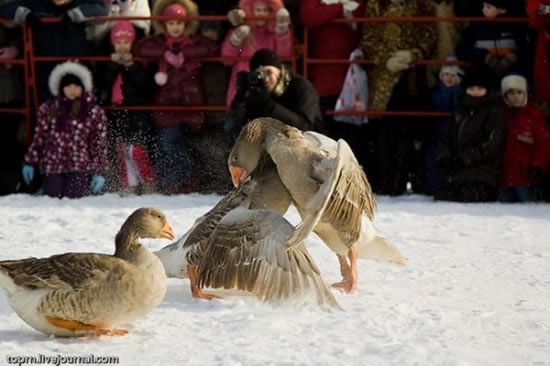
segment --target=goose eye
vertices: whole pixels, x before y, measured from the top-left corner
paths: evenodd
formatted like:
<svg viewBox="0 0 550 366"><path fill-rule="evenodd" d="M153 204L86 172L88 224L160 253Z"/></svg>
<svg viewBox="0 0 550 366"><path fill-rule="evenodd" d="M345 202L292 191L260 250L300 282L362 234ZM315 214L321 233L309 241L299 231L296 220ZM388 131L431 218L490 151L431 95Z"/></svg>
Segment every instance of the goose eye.
<svg viewBox="0 0 550 366"><path fill-rule="evenodd" d="M232 159L233 162L236 162L237 160L237 155L234 155Z"/></svg>

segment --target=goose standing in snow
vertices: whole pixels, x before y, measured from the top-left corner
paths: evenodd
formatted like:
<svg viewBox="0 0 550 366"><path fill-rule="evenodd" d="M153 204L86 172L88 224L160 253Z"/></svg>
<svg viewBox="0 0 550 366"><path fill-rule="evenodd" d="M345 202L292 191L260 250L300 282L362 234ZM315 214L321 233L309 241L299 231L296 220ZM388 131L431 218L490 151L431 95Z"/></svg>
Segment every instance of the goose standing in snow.
<svg viewBox="0 0 550 366"><path fill-rule="evenodd" d="M307 203L309 215L304 215L301 223L296 228L282 217L280 211L286 211L290 203L290 196L274 172L274 166L268 161L263 161L263 176L258 179L249 179L224 197L213 209L197 220L191 229L179 240L156 253L164 264L169 277L189 277L192 293L195 298L211 299L217 296L201 291L203 287L246 290L263 301L278 302L298 293L313 289L320 305L335 308L339 307L303 242L319 221L329 201L344 163L342 159L336 159L324 173L325 181ZM264 208L268 205L275 205L276 209Z"/></svg>
<svg viewBox="0 0 550 366"><path fill-rule="evenodd" d="M145 315L162 301L166 290L166 278L164 268L158 258L138 241L139 238L161 238L174 239L173 230L161 211L151 208L140 208L132 213L123 224L115 239L116 247L114 255L87 253L67 253L44 258L32 258L0 262L0 285L4 290L10 305L20 317L33 328L41 332L58 336L104 335L122 335L129 332L116 327Z"/></svg>
<svg viewBox="0 0 550 366"><path fill-rule="evenodd" d="M269 157L275 165L279 178L290 194L292 201L302 217L310 215L307 203L317 192L328 176L327 170L334 164L339 143L321 134L313 132L303 132L272 118L258 118L245 126L236 140L228 159L229 167L234 185L238 187L256 170L259 162ZM406 260L398 249L378 232L372 223L376 206L375 199L365 174L350 148L344 143L347 148L343 154L345 163L329 203L314 231L338 256L343 280L333 285L347 292L355 291L357 284L357 258L367 258L387 262L397 265L406 265Z"/></svg>

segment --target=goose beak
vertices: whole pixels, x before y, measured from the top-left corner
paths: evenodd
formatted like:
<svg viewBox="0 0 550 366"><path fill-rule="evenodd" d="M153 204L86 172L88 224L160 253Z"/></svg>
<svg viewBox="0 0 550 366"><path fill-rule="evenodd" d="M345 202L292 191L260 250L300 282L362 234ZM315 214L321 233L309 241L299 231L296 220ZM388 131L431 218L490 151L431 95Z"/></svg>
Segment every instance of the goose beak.
<svg viewBox="0 0 550 366"><path fill-rule="evenodd" d="M163 227L160 234L160 237L165 238L170 240L174 240L175 238L174 232L170 224L167 222Z"/></svg>
<svg viewBox="0 0 550 366"><path fill-rule="evenodd" d="M248 173L246 170L239 167L234 166L230 165L229 168L230 171L233 184L235 187L239 187L246 179L248 177Z"/></svg>

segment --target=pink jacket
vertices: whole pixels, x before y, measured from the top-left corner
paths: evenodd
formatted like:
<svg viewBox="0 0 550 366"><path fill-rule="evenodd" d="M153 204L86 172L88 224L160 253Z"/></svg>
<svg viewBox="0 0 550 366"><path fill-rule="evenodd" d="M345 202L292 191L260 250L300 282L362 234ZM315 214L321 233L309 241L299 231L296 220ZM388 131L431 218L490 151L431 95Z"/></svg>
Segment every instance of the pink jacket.
<svg viewBox="0 0 550 366"><path fill-rule="evenodd" d="M236 76L239 71L249 71L249 59L258 49L267 48L272 50L280 57L291 57L292 41L290 32L278 35L274 31L273 23L268 22L268 24L260 27L256 27L251 24L251 35L238 47L233 46L230 41L230 38L235 29L231 30L227 35L222 45L221 55L225 57L241 57L245 60L235 62L231 61L225 63L233 66L226 99L226 106L229 108L236 92ZM247 0L241 0L239 6L248 16L252 16L251 12L253 1ZM272 10L274 16L275 12L283 7L282 2L273 0L268 2L268 5Z"/></svg>

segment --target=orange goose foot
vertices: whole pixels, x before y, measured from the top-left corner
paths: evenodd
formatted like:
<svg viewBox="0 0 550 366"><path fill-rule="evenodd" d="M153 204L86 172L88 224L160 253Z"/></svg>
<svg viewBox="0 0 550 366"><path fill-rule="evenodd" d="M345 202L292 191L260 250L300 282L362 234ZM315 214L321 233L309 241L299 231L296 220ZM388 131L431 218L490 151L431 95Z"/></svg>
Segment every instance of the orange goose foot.
<svg viewBox="0 0 550 366"><path fill-rule="evenodd" d="M215 299L222 299L222 297L212 294L207 293L202 291L202 289L198 288L193 288L192 290L192 294L193 298L198 299L212 300Z"/></svg>
<svg viewBox="0 0 550 366"><path fill-rule="evenodd" d="M85 324L81 322L72 320L68 320L47 316L47 321L53 325L57 327L66 329L74 332L78 335L92 335L99 336L103 335L116 336L120 336L128 334L128 331L124 329L106 329L95 325Z"/></svg>

